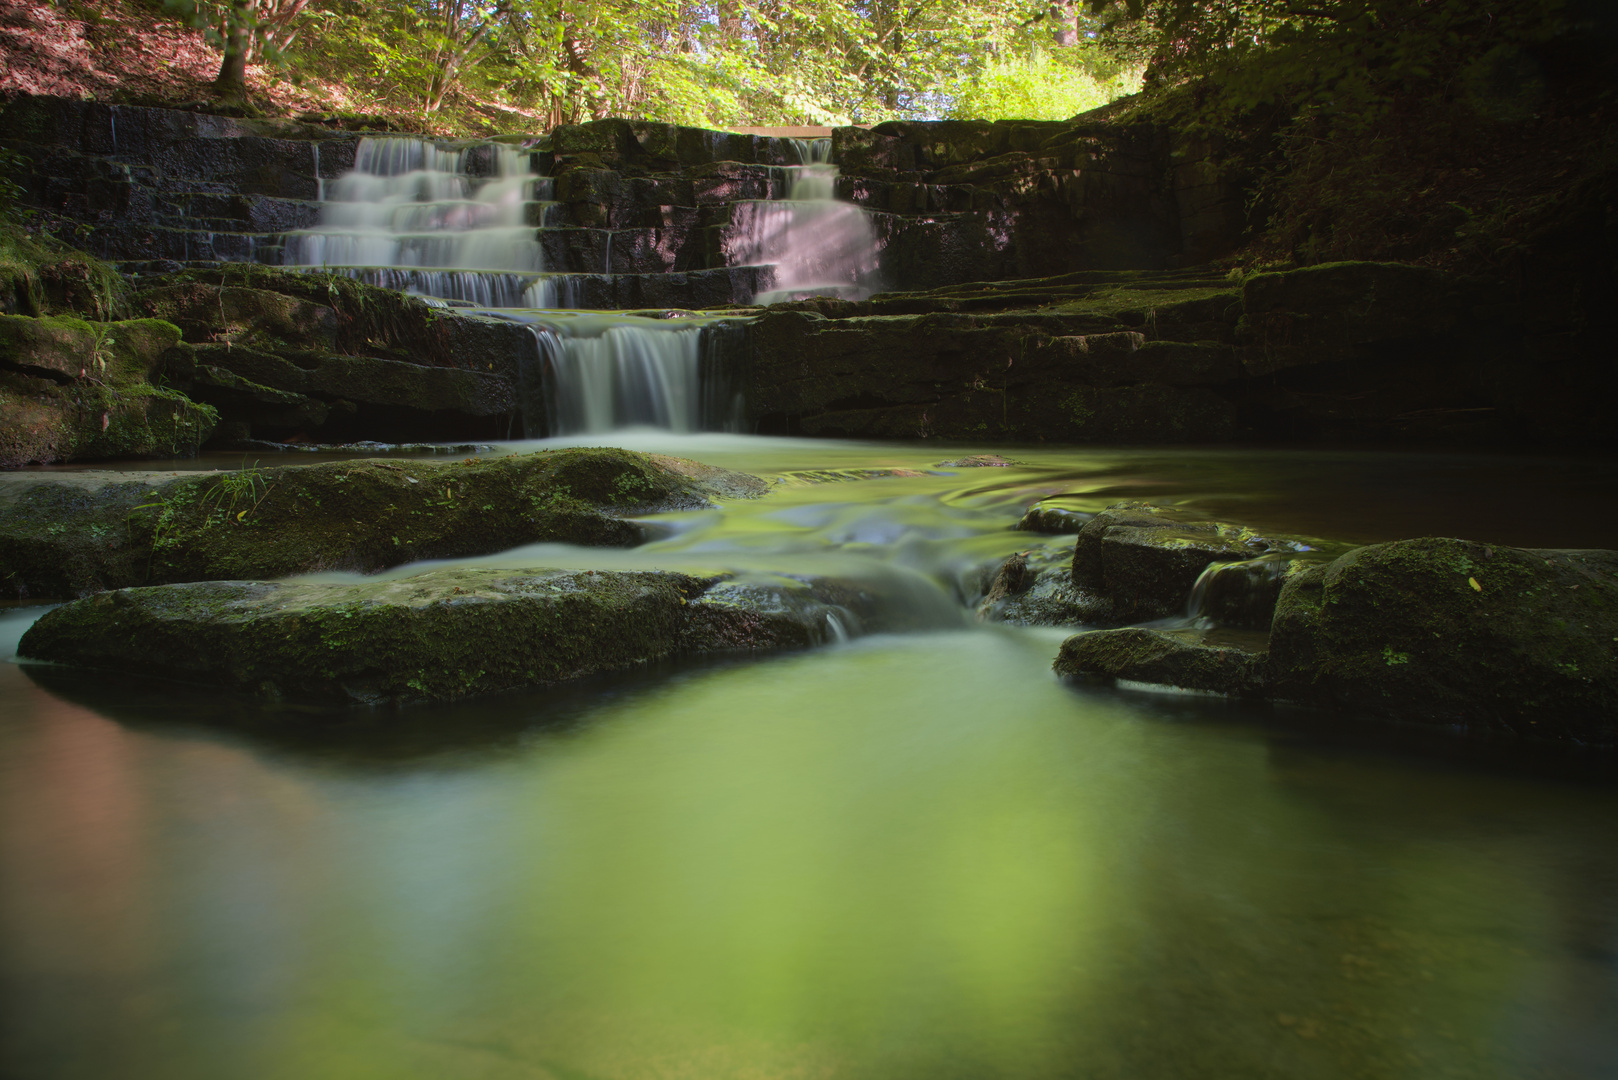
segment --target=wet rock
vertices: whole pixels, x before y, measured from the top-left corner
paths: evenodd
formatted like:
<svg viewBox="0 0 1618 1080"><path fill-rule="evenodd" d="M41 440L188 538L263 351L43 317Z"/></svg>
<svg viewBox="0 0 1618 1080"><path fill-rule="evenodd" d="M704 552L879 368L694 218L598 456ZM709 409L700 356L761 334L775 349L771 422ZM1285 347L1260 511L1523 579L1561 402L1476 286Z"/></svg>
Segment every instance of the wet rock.
<svg viewBox="0 0 1618 1080"><path fill-rule="evenodd" d="M1057 535L1078 533L1087 522L1093 518L1095 514L1042 501L1029 508L1016 526L1019 531Z"/></svg>
<svg viewBox="0 0 1618 1080"><path fill-rule="evenodd" d="M1018 552L1011 555L1002 563L978 607L978 618L986 618L993 609L1011 597L1027 591L1034 583L1040 571L1029 567L1028 552Z"/></svg>
<svg viewBox="0 0 1618 1080"><path fill-rule="evenodd" d="M65 386L55 381L0 370L0 469L72 461L193 456L218 423L217 412L174 391L143 384L123 389L91 384Z"/></svg>
<svg viewBox="0 0 1618 1080"><path fill-rule="evenodd" d="M1274 695L1336 711L1604 744L1618 742L1618 552L1603 550L1562 551L1509 548L1453 539L1425 538L1364 547L1286 581L1273 622L1271 656Z"/></svg>
<svg viewBox="0 0 1618 1080"><path fill-rule="evenodd" d="M823 299L770 306L748 330L747 404L761 431L865 437L1100 441L1212 441L1230 438L1237 430L1237 406L1223 392L1241 373L1232 348L1218 340L1231 332L1238 296L1222 277L1092 272L1039 281L963 286L924 293L878 295L865 301Z"/></svg>
<svg viewBox="0 0 1618 1080"><path fill-rule="evenodd" d="M1180 632L1132 627L1092 631L1064 640L1053 670L1061 677L1109 681L1121 679L1245 697L1264 696L1267 686L1267 656L1263 649L1211 643L1199 631Z"/></svg>
<svg viewBox="0 0 1618 1080"><path fill-rule="evenodd" d="M684 647L693 652L752 651L807 647L839 641L865 633L913 631L937 625L929 619L938 614L906 593L902 578L876 577L869 580L815 576L793 577L753 575L745 579L717 581L689 605Z"/></svg>
<svg viewBox="0 0 1618 1080"><path fill-rule="evenodd" d="M213 406L232 419L226 423L245 426L246 431L301 430L316 429L325 423L330 411L329 406L304 395L256 383L226 368L210 365L203 365L194 372L189 388L192 397Z"/></svg>
<svg viewBox="0 0 1618 1080"><path fill-rule="evenodd" d="M145 381L163 369L165 357L181 337L175 325L154 319L94 323L71 316L32 317L0 314L0 365L27 375L69 381L90 377L119 387Z"/></svg>
<svg viewBox="0 0 1618 1080"><path fill-rule="evenodd" d="M756 478L699 465L618 450L579 449L450 463L367 460L183 475L69 474L61 477L7 476L0 485L0 582L9 595L42 598L82 595L102 589L161 582L274 577L326 569L371 571L419 559L464 557L546 540L598 546L631 546L643 540L642 530L624 515L710 505L710 497L735 498L762 493L766 485Z"/></svg>
<svg viewBox="0 0 1618 1080"><path fill-rule="evenodd" d="M935 467L944 468L1011 467L1020 463L1005 458L999 455L983 454L973 455L937 462Z"/></svg>
<svg viewBox="0 0 1618 1080"><path fill-rule="evenodd" d="M420 299L335 276L240 265L204 275L191 271L166 276L134 295L137 308L167 318L180 327L186 343L172 365L176 384L222 411L222 444L239 445L254 439L296 439L326 442L488 438L506 433L517 410L518 370L536 346L526 327L431 306Z"/></svg>
<svg viewBox="0 0 1618 1080"><path fill-rule="evenodd" d="M1108 621L1123 622L1149 620L1183 612L1198 578L1211 563L1242 561L1287 549L1297 541L1260 535L1239 525L1203 519L1183 510L1128 501L1107 508L1084 525L1077 534L1071 566L1071 582L1078 590L1105 598Z"/></svg>
<svg viewBox="0 0 1618 1080"><path fill-rule="evenodd" d="M191 387L192 396L216 406L230 419L246 421L256 437L304 433L340 441L348 432L404 440L414 427L423 433L444 434L483 418L508 416L517 406L514 381L488 373L445 367L430 367L393 360L306 352L271 353L256 349L209 343L195 348L197 359L203 366ZM251 401L311 401L316 407L296 412L269 412L251 407ZM270 397L237 394L237 381L272 391Z"/></svg>
<svg viewBox="0 0 1618 1080"><path fill-rule="evenodd" d="M0 468L68 461L126 457L181 456L194 453L218 422L217 412L174 390L154 385L151 379L166 372L180 334L170 323L149 319L93 323L69 316L0 315Z"/></svg>
<svg viewBox="0 0 1618 1080"><path fill-rule="evenodd" d="M1112 607L1104 596L1077 589L1072 584L1069 568L1072 553L1065 545L1037 546L1015 555L1008 562L1020 557L1023 562L1002 580L1001 574L1007 563L986 568L980 585L985 598L976 606L979 620L1029 626L1080 626L1104 624L1112 617ZM991 601L987 598L1003 585L1004 589Z"/></svg>
<svg viewBox="0 0 1618 1080"><path fill-rule="evenodd" d="M685 603L705 588L699 580L678 574L452 570L392 581L344 585L227 581L113 591L52 610L27 632L20 651L32 658L205 683L272 697L363 704L457 697L527 685L543 685L670 656L679 650Z"/></svg>
<svg viewBox="0 0 1618 1080"><path fill-rule="evenodd" d="M437 571L398 580L344 584L238 581L206 582L116 590L48 611L25 635L18 649L27 658L207 684L275 699L370 705L453 698L525 686L547 685L683 654L803 647L847 635L840 621L857 621L862 609L877 629L893 598L856 583L827 580L757 583L660 571L628 572L463 569Z"/></svg>
<svg viewBox="0 0 1618 1080"><path fill-rule="evenodd" d="M138 292L133 301L140 310L181 327L188 342L222 341L245 346L290 346L331 350L335 347L338 328L338 315L331 307L264 289L219 286L196 281Z"/></svg>

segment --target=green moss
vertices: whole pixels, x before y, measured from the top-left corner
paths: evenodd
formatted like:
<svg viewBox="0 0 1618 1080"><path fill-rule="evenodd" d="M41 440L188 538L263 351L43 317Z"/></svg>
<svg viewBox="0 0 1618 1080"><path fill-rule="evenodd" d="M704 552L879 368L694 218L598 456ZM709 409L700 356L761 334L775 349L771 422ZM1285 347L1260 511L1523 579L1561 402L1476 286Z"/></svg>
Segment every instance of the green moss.
<svg viewBox="0 0 1618 1080"><path fill-rule="evenodd" d="M116 318L127 312L127 285L112 266L82 251L75 250L46 235L31 232L0 215L0 312L39 316L73 310L100 319Z"/></svg>
<svg viewBox="0 0 1618 1080"><path fill-rule="evenodd" d="M1274 675L1279 694L1336 709L1368 711L1407 719L1508 730L1538 736L1618 742L1618 663L1611 644L1618 635L1618 584L1611 579L1618 553L1530 551L1444 538L1424 538L1362 548L1284 585L1272 630Z"/></svg>
<svg viewBox="0 0 1618 1080"><path fill-rule="evenodd" d="M12 589L36 596L73 595L102 587L177 581L267 578L327 569L375 570L422 558L449 558L483 554L545 540L596 546L628 546L641 542L641 529L613 514L634 510L707 505L705 484L643 454L593 448L452 463L364 460L177 477L146 487L133 502L120 491L107 494L120 508L125 545L98 562L84 545L84 528L109 521L94 498L63 506L46 483L0 511L0 559L14 545ZM55 568L59 551L77 551L68 575ZM45 533L46 523L68 526L64 532ZM636 492L636 503L621 502L625 491Z"/></svg>

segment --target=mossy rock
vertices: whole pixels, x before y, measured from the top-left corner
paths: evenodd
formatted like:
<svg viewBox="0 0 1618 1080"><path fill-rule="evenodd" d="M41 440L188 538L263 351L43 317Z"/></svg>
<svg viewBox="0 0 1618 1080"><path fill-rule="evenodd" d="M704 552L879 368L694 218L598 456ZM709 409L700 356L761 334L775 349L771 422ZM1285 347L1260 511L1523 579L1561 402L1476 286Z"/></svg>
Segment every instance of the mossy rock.
<svg viewBox="0 0 1618 1080"><path fill-rule="evenodd" d="M0 369L0 469L70 461L193 456L219 421L217 411L176 392L142 382L119 387L82 380L69 384Z"/></svg>
<svg viewBox="0 0 1618 1080"><path fill-rule="evenodd" d="M1274 554L1305 553L1319 544L1294 537L1261 534L1238 524L1207 520L1184 510L1135 502L1114 504L1085 523L1077 534L1071 566L1071 584L1082 593L1102 597L1110 608L1106 621L1125 622L1155 619L1184 611L1194 585L1210 564L1250 560Z"/></svg>
<svg viewBox="0 0 1618 1080"><path fill-rule="evenodd" d="M26 374L60 380L89 379L122 389L144 383L164 368L167 355L180 340L180 329L171 323L155 319L94 323L72 316L31 317L16 315L0 315L0 365Z"/></svg>
<svg viewBox="0 0 1618 1080"><path fill-rule="evenodd" d="M1250 649L1206 642L1200 633L1165 631L1136 627L1093 631L1065 639L1052 669L1063 678L1110 682L1121 679L1218 693L1240 697L1262 697L1267 690L1267 656L1261 647Z"/></svg>
<svg viewBox="0 0 1618 1080"><path fill-rule="evenodd" d="M85 252L72 249L47 235L30 233L15 224L0 220L0 313L37 316L74 313L102 319L118 318L128 314L127 284L112 266Z"/></svg>
<svg viewBox="0 0 1618 1080"><path fill-rule="evenodd" d="M679 655L800 648L861 631L914 629L926 621L902 602L905 585L825 579L741 581L671 572L458 569L434 571L400 579L345 584L241 581L205 582L113 590L48 611L24 636L18 649L25 658L209 685L275 699L370 705L453 698L519 687L546 685Z"/></svg>
<svg viewBox="0 0 1618 1080"><path fill-rule="evenodd" d="M38 598L76 596L103 589L162 582L275 577L328 569L372 571L420 559L474 556L546 540L595 546L629 546L642 542L642 530L623 515L710 505L710 497L750 497L766 489L757 478L674 459L610 449L572 449L447 463L372 459L131 480L118 475L43 480L14 476L0 494L0 577L8 594Z"/></svg>
<svg viewBox="0 0 1618 1080"><path fill-rule="evenodd" d="M226 287L198 282L142 290L134 296L134 302L143 312L179 325L188 343L224 341L251 347L289 346L330 350L335 348L339 326L338 315L332 307L265 289Z"/></svg>
<svg viewBox="0 0 1618 1080"><path fill-rule="evenodd" d="M699 579L672 573L455 570L396 580L347 585L227 581L113 591L56 608L29 629L19 649L27 657L210 684L270 697L364 704L452 698L522 686L548 684L663 658L679 651L684 605L706 587Z"/></svg>
<svg viewBox="0 0 1618 1080"><path fill-rule="evenodd" d="M1618 552L1519 549L1448 538L1421 538L1364 547L1285 582L1272 626L1272 678L1275 695L1338 711L1602 744L1618 743Z"/></svg>

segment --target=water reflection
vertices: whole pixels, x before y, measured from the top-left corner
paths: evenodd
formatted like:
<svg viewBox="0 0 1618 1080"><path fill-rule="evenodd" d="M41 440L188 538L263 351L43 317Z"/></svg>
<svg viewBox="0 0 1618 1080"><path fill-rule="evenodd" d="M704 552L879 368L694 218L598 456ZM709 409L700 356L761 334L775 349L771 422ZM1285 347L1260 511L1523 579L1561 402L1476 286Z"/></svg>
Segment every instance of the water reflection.
<svg viewBox="0 0 1618 1080"><path fill-rule="evenodd" d="M1044 635L978 632L878 638L772 661L689 670L660 683L580 694L572 724L555 727L547 695L514 696L501 707L530 721L468 751L454 742L370 762L238 736L112 722L3 672L3 921L10 1070L21 1076L1094 1077L1595 1076L1618 1057L1612 905L1618 801L1609 790L1449 769L1268 734L1246 710L1207 699L1071 692L1047 678L1051 641Z"/></svg>
<svg viewBox="0 0 1618 1080"><path fill-rule="evenodd" d="M659 539L631 552L538 545L471 563L830 573L876 583L929 634L877 637L765 661L665 665L554 690L387 713L271 709L206 692L53 668L0 669L0 1075L33 1078L750 1078L1597 1077L1618 1067L1618 793L1607 787L1397 754L1211 698L1066 688L1048 670L1061 633L967 626L974 570L1040 540L1009 528L1030 501L1063 490L1081 510L1126 497L1177 499L1266 528L1357 538L1444 532L1544 544L1594 543L1615 509L1582 496L1612 478L1610 463L1571 464L1540 484L1534 515L1496 512L1537 466L1478 458L1028 450L1014 468L947 469L940 449L659 434L641 445L781 477L768 499L658 519ZM0 610L0 656L40 609Z"/></svg>

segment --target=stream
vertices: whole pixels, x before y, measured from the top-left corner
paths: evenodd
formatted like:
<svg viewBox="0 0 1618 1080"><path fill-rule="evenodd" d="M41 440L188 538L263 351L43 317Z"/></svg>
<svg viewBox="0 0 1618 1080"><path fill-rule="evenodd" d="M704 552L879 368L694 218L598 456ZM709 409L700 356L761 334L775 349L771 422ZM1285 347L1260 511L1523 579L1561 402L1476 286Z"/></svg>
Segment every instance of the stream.
<svg viewBox="0 0 1618 1080"><path fill-rule="evenodd" d="M1329 450L990 448L847 443L643 430L573 440L674 454L771 478L766 497L648 519L655 539L629 551L536 545L454 565L688 569L762 576L823 573L882 581L918 633L869 634L841 625L808 652L664 664L560 687L384 712L273 709L178 685L0 663L0 1075L22 1078L718 1080L722 1078L1596 1078L1618 1073L1618 788L1532 763L1470 758L1319 725L1309 714L1163 690L1064 686L1049 671L1064 630L980 623L972 614L985 570L1014 551L1073 540L1011 531L1030 503L1059 493L1078 512L1130 498L1169 502L1258 527L1354 543L1441 534L1523 546L1614 546L1618 462ZM0 656L44 609L0 608ZM962 468L939 462L1002 452L1010 467ZM239 455L172 463L172 469L241 467ZM564 444L502 444L492 454Z"/></svg>

